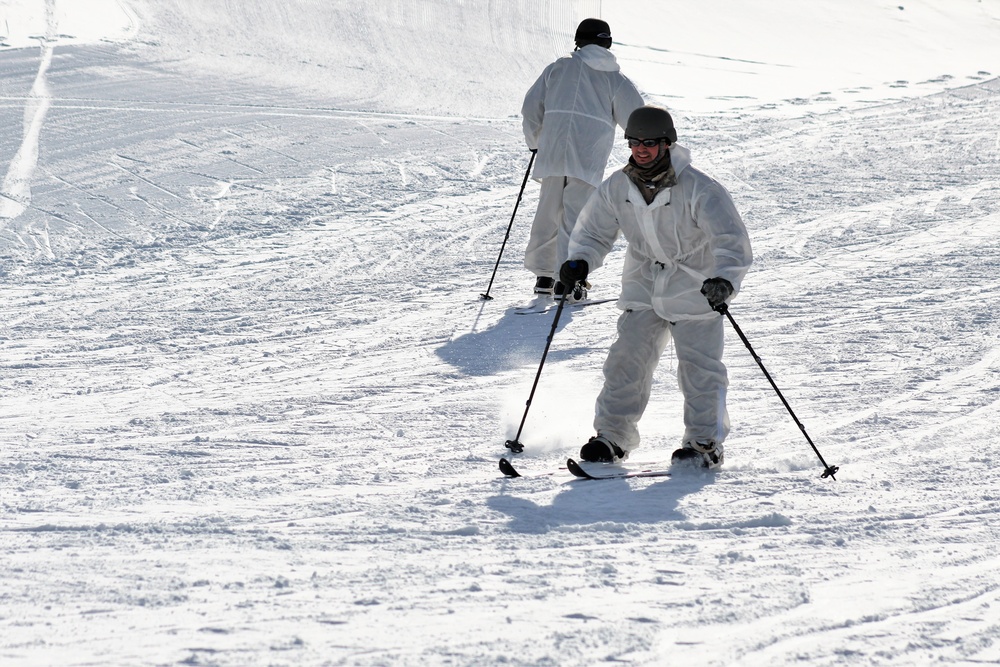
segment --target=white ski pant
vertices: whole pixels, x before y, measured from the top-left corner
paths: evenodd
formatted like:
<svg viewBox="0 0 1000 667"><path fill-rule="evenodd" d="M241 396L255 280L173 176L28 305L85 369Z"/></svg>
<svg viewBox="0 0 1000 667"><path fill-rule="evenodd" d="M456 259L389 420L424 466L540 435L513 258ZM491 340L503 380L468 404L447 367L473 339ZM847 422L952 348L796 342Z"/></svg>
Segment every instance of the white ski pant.
<svg viewBox="0 0 1000 667"><path fill-rule="evenodd" d="M604 367L605 382L597 401L594 425L598 433L607 437L625 450L631 451L640 445L640 437L637 425L649 401L654 373L661 356L672 337L677 358L677 378L684 402L683 416L685 431L682 442L691 440L723 442L729 432L730 426L726 407L727 371L722 361L724 342L723 317L700 320L682 320L671 324L651 310L625 311L618 320L618 339L611 345Z"/></svg>
<svg viewBox="0 0 1000 667"><path fill-rule="evenodd" d="M592 193L596 188L583 180L562 176L542 177L538 205L532 226L525 255L524 267L539 277L547 277L558 278L559 268L568 258L568 250L569 238L580 212Z"/></svg>

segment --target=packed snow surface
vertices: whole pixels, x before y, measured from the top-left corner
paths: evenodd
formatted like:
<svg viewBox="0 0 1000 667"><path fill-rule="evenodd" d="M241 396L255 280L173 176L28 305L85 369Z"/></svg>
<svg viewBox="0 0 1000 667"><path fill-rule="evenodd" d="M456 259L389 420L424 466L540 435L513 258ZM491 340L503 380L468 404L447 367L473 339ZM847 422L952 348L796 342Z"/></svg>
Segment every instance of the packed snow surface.
<svg viewBox="0 0 1000 667"><path fill-rule="evenodd" d="M1000 425L1000 341L995 310L1000 253L1000 0L603 0L385 0L356 3L301 0L0 0L0 664L6 665L964 665L1000 664ZM529 157L520 130L520 99L546 63L570 51L576 22L591 15L610 21L620 64L650 100L668 105L696 165L729 187L751 233L756 261L731 312L804 427L801 431L728 323L731 434L722 471L604 482L578 481L561 468L586 440L617 315L614 302L542 315L518 315L534 279L520 265L539 186L530 180L514 213ZM671 350L661 363L630 469L663 468L683 429ZM620 245L592 279L594 298L614 298L624 250ZM505 480L496 464L505 455L526 477ZM552 328L551 346L530 407L526 403ZM519 456L504 448L524 419ZM829 479L805 435L838 474ZM620 139L608 170L629 156Z"/></svg>

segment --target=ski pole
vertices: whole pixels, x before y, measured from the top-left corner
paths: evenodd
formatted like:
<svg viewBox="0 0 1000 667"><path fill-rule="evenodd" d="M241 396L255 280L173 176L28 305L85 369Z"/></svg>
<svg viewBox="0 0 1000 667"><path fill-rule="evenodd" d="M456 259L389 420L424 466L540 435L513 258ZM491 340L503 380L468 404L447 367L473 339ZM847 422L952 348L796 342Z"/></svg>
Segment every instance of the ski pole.
<svg viewBox="0 0 1000 667"><path fill-rule="evenodd" d="M734 329L760 368L796 424L803 434L824 467L822 478L830 477L835 480L835 474L839 471L839 467L828 465L808 434L804 426L797 417L769 373L764 366L760 358L756 353L747 338L730 313L727 304L723 302L713 309L726 316Z"/></svg>
<svg viewBox="0 0 1000 667"><path fill-rule="evenodd" d="M492 300L490 293L505 247L509 237L516 214L532 168L533 162L538 150L532 150L530 159L521 186L507 230L486 292L479 296L484 300Z"/></svg>
<svg viewBox="0 0 1000 667"><path fill-rule="evenodd" d="M526 403L526 407L517 432L514 439L505 441L505 446L514 453L521 453L523 450L523 445L519 440L522 431L537 387L542 370L562 312L568 296L574 290L565 288L557 308L536 375Z"/></svg>

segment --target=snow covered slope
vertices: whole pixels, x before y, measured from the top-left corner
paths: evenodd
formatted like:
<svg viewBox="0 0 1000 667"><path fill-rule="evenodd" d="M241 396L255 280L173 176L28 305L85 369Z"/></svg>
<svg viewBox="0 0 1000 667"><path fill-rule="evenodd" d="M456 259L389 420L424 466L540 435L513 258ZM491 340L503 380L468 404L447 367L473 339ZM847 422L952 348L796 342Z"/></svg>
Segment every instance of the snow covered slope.
<svg viewBox="0 0 1000 667"><path fill-rule="evenodd" d="M1000 83L998 2L679 2L661 22L653 2L409 2L0 1L9 46L0 49L0 201L0 664L587 665L611 661L637 665L977 665L1000 662L997 453L1000 347L992 304L1000 258ZM488 303L482 300L527 163L517 115L521 96L543 65L567 49L577 19L599 14L611 21L623 66L649 94L671 106L695 163L730 187L752 235L757 261L732 311L826 459L841 468L836 481L821 479L819 462L736 336L728 339L733 432L720 473L598 483L574 481L557 467L585 441L616 314L612 303L574 311L560 322L521 440L520 469L557 474L504 481L495 467L519 424L552 319L514 314L532 282L520 262L538 186L529 184ZM667 458L682 430L673 364L667 355L658 371L637 465ZM595 298L615 296L621 248L593 278ZM609 168L620 166L627 152L618 145Z"/></svg>

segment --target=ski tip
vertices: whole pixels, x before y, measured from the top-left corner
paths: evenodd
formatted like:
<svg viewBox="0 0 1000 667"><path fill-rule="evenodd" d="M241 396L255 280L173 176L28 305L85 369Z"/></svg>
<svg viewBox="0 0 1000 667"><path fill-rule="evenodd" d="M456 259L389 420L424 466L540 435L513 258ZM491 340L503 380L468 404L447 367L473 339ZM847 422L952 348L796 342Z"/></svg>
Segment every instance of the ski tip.
<svg viewBox="0 0 1000 667"><path fill-rule="evenodd" d="M566 464L570 473L577 477L588 479L596 479L588 473L572 458L568 458Z"/></svg>
<svg viewBox="0 0 1000 667"><path fill-rule="evenodd" d="M503 474L508 477L519 477L521 476L509 461L505 458L501 458L499 462L499 468L502 473Z"/></svg>

